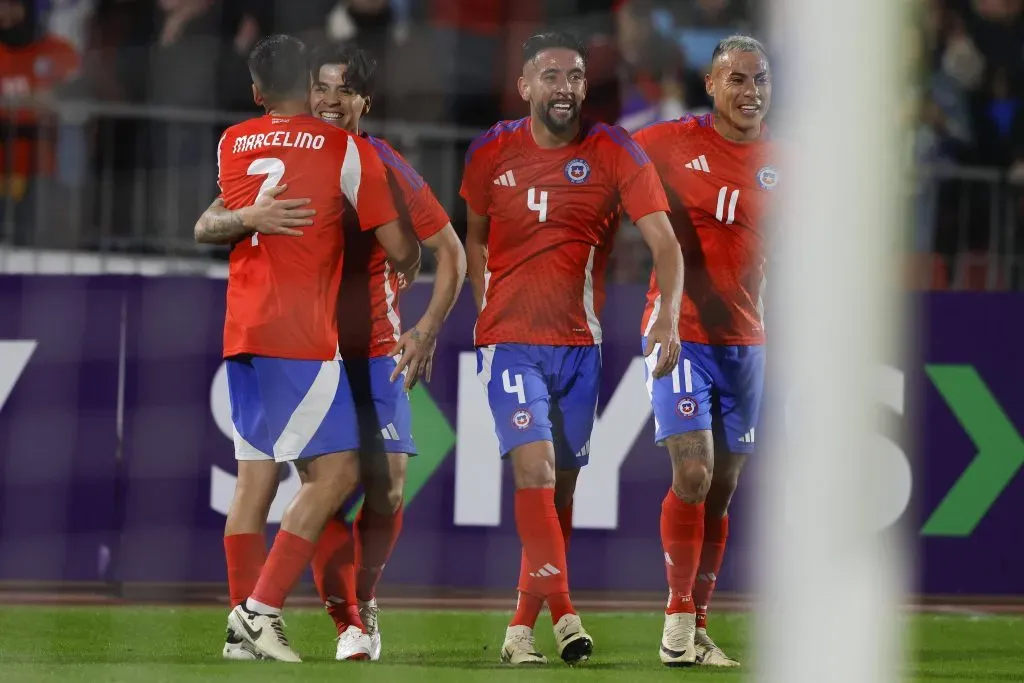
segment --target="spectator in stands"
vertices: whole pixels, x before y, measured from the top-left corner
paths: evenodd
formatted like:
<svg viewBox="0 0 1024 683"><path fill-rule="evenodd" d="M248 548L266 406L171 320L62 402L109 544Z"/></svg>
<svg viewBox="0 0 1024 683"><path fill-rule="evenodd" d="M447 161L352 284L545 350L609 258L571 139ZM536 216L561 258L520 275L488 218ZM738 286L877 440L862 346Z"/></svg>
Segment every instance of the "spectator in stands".
<svg viewBox="0 0 1024 683"><path fill-rule="evenodd" d="M56 165L56 118L53 113L54 91L73 77L79 68L79 57L73 46L63 39L48 33L43 26L35 3L30 0L0 0L0 95L9 102L0 111L0 194L2 198L4 223L13 218L15 235L0 233L21 243L46 238L43 232L52 228L48 209L53 208L56 189L52 181ZM14 101L19 101L25 106L18 108Z"/></svg>

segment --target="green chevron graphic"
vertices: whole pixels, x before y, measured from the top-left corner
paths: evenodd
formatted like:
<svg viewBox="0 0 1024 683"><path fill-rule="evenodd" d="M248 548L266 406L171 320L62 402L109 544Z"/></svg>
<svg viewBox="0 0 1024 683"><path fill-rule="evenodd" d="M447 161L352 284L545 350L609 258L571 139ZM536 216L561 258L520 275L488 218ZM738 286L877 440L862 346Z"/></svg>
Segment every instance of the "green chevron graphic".
<svg viewBox="0 0 1024 683"><path fill-rule="evenodd" d="M418 493L448 456L456 442L456 435L443 413L422 384L418 384L410 393L412 416L412 431L418 451L418 456L409 459L405 491L405 505L409 506ZM362 504L361 498L346 517L349 522L353 522Z"/></svg>
<svg viewBox="0 0 1024 683"><path fill-rule="evenodd" d="M978 449L978 453L927 521L920 532L926 536L966 537L970 535L1024 464L1024 441L972 365L927 365L925 370L964 429Z"/></svg>

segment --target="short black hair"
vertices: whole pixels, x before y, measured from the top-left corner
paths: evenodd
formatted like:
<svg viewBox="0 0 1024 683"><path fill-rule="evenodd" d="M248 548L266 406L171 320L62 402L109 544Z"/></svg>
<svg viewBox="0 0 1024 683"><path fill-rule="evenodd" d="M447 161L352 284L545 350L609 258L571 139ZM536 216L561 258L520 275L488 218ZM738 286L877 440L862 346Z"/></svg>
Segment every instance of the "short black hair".
<svg viewBox="0 0 1024 683"><path fill-rule="evenodd" d="M304 43L298 39L284 34L266 36L258 41L250 53L248 60L248 67L253 80L268 100L280 101L292 98L305 99L309 86L309 77L306 48Z"/></svg>
<svg viewBox="0 0 1024 683"><path fill-rule="evenodd" d="M342 65L346 66L345 79L345 85L360 95L367 97L372 96L375 85L377 61L372 55L352 43L340 45L321 45L314 49L310 55L309 64L310 75L314 83L318 80L320 69L326 65Z"/></svg>
<svg viewBox="0 0 1024 683"><path fill-rule="evenodd" d="M522 48L522 58L524 64L534 59L540 52L550 49L569 49L579 54L583 61L585 67L589 55L586 46L581 39L574 34L562 31L552 31L534 35L525 41Z"/></svg>

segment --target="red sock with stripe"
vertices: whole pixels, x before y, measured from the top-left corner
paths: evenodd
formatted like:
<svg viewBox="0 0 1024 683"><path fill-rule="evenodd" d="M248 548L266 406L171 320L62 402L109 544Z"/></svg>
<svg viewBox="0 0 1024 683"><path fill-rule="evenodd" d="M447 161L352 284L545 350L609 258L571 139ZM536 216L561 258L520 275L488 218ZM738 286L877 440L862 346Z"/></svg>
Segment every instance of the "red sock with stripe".
<svg viewBox="0 0 1024 683"><path fill-rule="evenodd" d="M726 515L719 518L706 516L704 522L704 535L698 571L693 595L696 610L697 628L706 628L708 608L723 560L729 531L729 517Z"/></svg>
<svg viewBox="0 0 1024 683"><path fill-rule="evenodd" d="M516 611L510 624L511 626L522 625L534 628L544 603L543 598L539 596L540 587L534 584L534 579L530 575L525 550L521 555L521 567L518 588L519 594ZM573 507L571 505L563 508L556 508L566 553L568 552L572 528Z"/></svg>
<svg viewBox="0 0 1024 683"><path fill-rule="evenodd" d="M704 503L694 504L685 503L670 489L663 501L660 528L670 594L666 615L683 612L694 613L693 589L699 561L704 531Z"/></svg>
<svg viewBox="0 0 1024 683"><path fill-rule="evenodd" d="M553 489L521 489L516 492L515 509L517 529L526 555L529 583L532 592L547 601L554 623L566 614L575 614L569 595L565 549L558 513L555 507Z"/></svg>

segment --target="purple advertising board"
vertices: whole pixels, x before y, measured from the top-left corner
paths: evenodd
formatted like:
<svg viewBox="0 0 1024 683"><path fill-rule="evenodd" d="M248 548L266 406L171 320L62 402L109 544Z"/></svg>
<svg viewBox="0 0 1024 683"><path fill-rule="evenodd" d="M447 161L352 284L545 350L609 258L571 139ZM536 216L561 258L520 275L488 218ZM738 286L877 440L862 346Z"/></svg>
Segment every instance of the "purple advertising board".
<svg viewBox="0 0 1024 683"><path fill-rule="evenodd" d="M225 282L194 278L0 276L0 507L0 580L163 582L224 582L222 530L234 483L230 414L220 351ZM1024 363L1015 352L1020 294L925 294L921 356L902 368L885 368L879 401L893 416L891 432L880 438L879 480L892 504L883 513L912 532L921 593L1022 594L1024 552L1000 540L1024 535L1023 480L1017 476L1024 454L1016 426L1024 422ZM439 340L432 383L413 392L414 432L421 453L410 465L403 536L388 566L386 582L395 585L490 589L514 587L519 565L510 476L500 459L470 343L474 312L466 291ZM610 287L605 312L604 372L590 466L580 475L570 559L574 589L660 592L665 586L658 528L659 509L671 476L665 452L653 445L652 421L644 387L638 336L643 288ZM719 583L723 590L745 590L753 545L751 483L768 456L757 455L733 504L730 545ZM430 287L416 284L402 299L403 319L413 320L426 306ZM297 475L287 467L270 518L276 523L297 485ZM917 434L917 457L910 464L903 434ZM772 393L766 402L769 410L785 402Z"/></svg>

